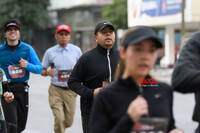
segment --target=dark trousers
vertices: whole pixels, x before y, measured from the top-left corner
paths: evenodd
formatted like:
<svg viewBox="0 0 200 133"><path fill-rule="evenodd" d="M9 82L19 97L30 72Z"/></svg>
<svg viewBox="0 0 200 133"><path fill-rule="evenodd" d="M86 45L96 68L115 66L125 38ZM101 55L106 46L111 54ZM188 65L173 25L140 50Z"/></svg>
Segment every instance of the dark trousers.
<svg viewBox="0 0 200 133"><path fill-rule="evenodd" d="M6 123L5 120L0 120L0 133L7 133Z"/></svg>
<svg viewBox="0 0 200 133"><path fill-rule="evenodd" d="M21 133L25 128L27 120L28 110L28 93L27 89L28 85L27 83L13 83L9 85L11 89L9 89L13 92L14 96L15 97L13 102L9 103L6 102L4 98L2 98L2 105L4 112L5 119L6 121L7 129L8 133Z"/></svg>
<svg viewBox="0 0 200 133"><path fill-rule="evenodd" d="M90 115L88 114L81 113L82 123L83 133L88 133L89 131L89 121Z"/></svg>

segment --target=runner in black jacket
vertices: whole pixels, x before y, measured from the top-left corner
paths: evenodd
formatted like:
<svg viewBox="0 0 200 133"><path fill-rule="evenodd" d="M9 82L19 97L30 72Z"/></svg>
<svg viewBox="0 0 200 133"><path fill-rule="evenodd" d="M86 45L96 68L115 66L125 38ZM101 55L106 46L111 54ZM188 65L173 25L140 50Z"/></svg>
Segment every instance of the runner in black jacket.
<svg viewBox="0 0 200 133"><path fill-rule="evenodd" d="M111 82L113 74L115 73L115 69L116 69L119 57L119 54L116 48L113 47L115 39L114 27L113 26L110 22L103 21L98 23L95 29L95 39L97 43L97 47L86 53L82 55L77 63L74 68L68 82L69 88L71 89L81 96L81 108L82 124L84 133L88 133L88 122L93 99L98 92L107 82Z"/></svg>
<svg viewBox="0 0 200 133"><path fill-rule="evenodd" d="M147 118L146 122L154 117L161 118L166 119L164 118L169 118L169 123L167 128L167 132L174 133L182 133L182 130L175 129L172 108L173 97L172 88L168 85L157 81L153 79L148 75L153 66L155 62L157 57L157 53L158 49L162 47L161 43L157 38L155 32L149 27L140 26L132 29L127 32L124 37L122 42L123 48L120 49L121 60L120 64L119 69L120 78L116 81L111 84L100 91L95 100L94 105L92 111L91 118L89 126L90 128L89 133L129 133L134 130L135 131L139 131L147 130L138 126L139 122L141 122L141 117L142 119L145 114ZM151 125L146 133L153 130ZM163 129L158 131L165 131L163 127ZM121 65L123 61L124 65Z"/></svg>
<svg viewBox="0 0 200 133"><path fill-rule="evenodd" d="M193 115L193 120L199 123L198 128L197 128L195 133L200 133L200 88L199 90L200 86L200 32L198 32L191 36L191 37L186 43L182 50L178 59L175 65L175 67L172 76L172 84L176 91L183 93L195 93L195 102L196 102Z"/></svg>

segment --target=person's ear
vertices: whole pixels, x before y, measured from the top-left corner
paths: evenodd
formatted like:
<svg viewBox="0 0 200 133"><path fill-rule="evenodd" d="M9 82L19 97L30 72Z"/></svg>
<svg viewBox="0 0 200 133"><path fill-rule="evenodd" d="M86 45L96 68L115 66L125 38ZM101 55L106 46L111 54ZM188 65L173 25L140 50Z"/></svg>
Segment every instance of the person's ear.
<svg viewBox="0 0 200 133"><path fill-rule="evenodd" d="M124 61L125 55L125 48L123 47L121 47L119 53L120 51L120 55L121 59L123 59Z"/></svg>
<svg viewBox="0 0 200 133"><path fill-rule="evenodd" d="M94 35L94 39L97 43L97 35Z"/></svg>
<svg viewBox="0 0 200 133"><path fill-rule="evenodd" d="M57 32L54 36L57 41Z"/></svg>

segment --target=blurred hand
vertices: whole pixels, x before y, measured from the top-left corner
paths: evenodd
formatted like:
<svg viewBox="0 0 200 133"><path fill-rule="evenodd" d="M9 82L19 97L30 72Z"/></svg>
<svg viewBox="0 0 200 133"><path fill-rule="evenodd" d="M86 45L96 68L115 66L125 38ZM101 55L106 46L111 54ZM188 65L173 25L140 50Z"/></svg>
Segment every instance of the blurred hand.
<svg viewBox="0 0 200 133"><path fill-rule="evenodd" d="M26 68L27 66L27 61L22 58L21 58L19 62L21 67Z"/></svg>
<svg viewBox="0 0 200 133"><path fill-rule="evenodd" d="M3 94L5 100L7 100L5 101L9 103L12 102L14 99L14 94L11 92L6 92Z"/></svg>
<svg viewBox="0 0 200 133"><path fill-rule="evenodd" d="M43 68L41 74L43 76L49 76L47 74L47 70Z"/></svg>
<svg viewBox="0 0 200 133"><path fill-rule="evenodd" d="M142 96L138 96L136 99L131 102L128 108L127 112L130 117L131 118L133 122L137 122L140 118L141 116L149 114L148 113L148 105L146 101Z"/></svg>
<svg viewBox="0 0 200 133"><path fill-rule="evenodd" d="M48 70L47 73L48 76L53 76L54 74L55 69L53 68L52 68Z"/></svg>
<svg viewBox="0 0 200 133"><path fill-rule="evenodd" d="M94 90L93 97L94 99L96 96L102 88L97 88Z"/></svg>
<svg viewBox="0 0 200 133"><path fill-rule="evenodd" d="M170 133L184 133L182 130L178 129L174 129L169 132Z"/></svg>

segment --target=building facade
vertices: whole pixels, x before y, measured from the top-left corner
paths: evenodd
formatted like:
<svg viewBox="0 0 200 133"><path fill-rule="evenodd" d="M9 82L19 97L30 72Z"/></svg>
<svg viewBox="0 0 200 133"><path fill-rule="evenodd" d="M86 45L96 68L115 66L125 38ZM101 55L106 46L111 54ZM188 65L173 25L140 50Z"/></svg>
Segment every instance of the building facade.
<svg viewBox="0 0 200 133"><path fill-rule="evenodd" d="M51 0L51 5L48 10L49 10L50 21L48 30L42 31L34 31L33 35L32 44L34 44L36 51L38 51L38 56L42 57L46 49L50 47L56 43L54 36L56 29L56 27L60 24L66 24L70 26L72 31L71 34L72 37L71 42L79 46L82 50L84 52L96 46L94 39L93 40L94 30L95 26L98 21L102 20L102 14L101 16L103 6L110 4L114 1L112 0L61 0Z"/></svg>

